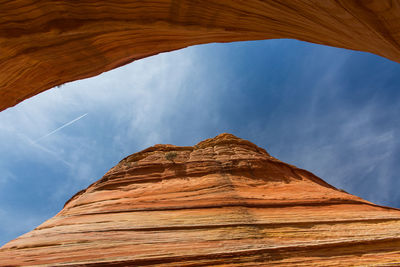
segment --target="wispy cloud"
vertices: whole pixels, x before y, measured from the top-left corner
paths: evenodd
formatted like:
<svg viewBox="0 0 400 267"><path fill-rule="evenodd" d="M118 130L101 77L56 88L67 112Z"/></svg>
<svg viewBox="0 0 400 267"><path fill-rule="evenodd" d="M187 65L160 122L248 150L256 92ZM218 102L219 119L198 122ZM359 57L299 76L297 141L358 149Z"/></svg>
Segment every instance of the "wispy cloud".
<svg viewBox="0 0 400 267"><path fill-rule="evenodd" d="M225 46L214 45L191 48L150 57L93 78L67 84L34 97L0 114L0 153L1 173L8 173L0 181L0 211L10 212L5 206L10 203L19 203L19 207L29 206L30 210L37 210L53 202L49 217L61 208L65 200L100 177L123 157L156 143L171 143L179 145L189 145L222 132L231 132L265 147L274 156L314 172L330 183L382 204L395 196L396 173L400 172L393 155L399 150L399 122L393 119L400 110L394 103L391 108L374 95L385 84L380 78L372 79L359 73L355 84L354 79L360 64L353 64L349 51L283 40L258 43L255 49L250 43ZM20 186L27 184L34 186L40 182L46 183L46 187L38 188L36 195L29 190L24 191L24 199L18 197ZM0 231L0 242L4 241L5 232L13 232L13 223L7 223ZM353 93L361 88L370 95ZM76 123L89 114L91 119ZM73 127L61 130L74 123Z"/></svg>
<svg viewBox="0 0 400 267"><path fill-rule="evenodd" d="M354 70L352 65L357 58L351 57L350 52L342 53L338 51L334 52L335 61L330 61L330 65L321 66L322 61L318 58L318 53L309 58L301 72L295 77L288 77L287 86L293 86L292 80L297 79L299 89L303 90L301 94L293 95L281 106L289 111L291 106L299 106L298 112L292 113L286 113L279 109L281 122L274 124L275 129L263 129L259 125L256 131L262 132L273 140L270 147L280 159L290 162L315 173L330 183L369 200L380 204L393 205L398 196L392 186L397 183L398 164L394 164L395 153L398 149L398 131L399 123L396 119L400 105L388 105L383 99L392 93L383 86L387 81L375 79L373 74L366 71L364 75ZM289 87L290 92L296 92Z"/></svg>
<svg viewBox="0 0 400 267"><path fill-rule="evenodd" d="M197 55L192 49L188 49L145 59L93 78L67 84L60 88L56 88L34 97L0 114L0 137L8 142L0 144L0 161L10 166L10 174L14 173L11 166L17 166L24 162L23 168L29 168L29 163L39 168L43 167L56 176L39 178L52 180L46 186L46 195L39 198L31 192L26 192L26 197L31 199L29 205L33 211L48 202L55 203L56 211L61 208L65 201L75 193L101 177L105 172L125 156L156 143L164 143L191 142L191 137L186 134L190 128L198 133L208 130L202 125L218 118L214 109L218 101L217 97L208 98L209 93L215 90L199 73L206 70L201 63L203 59ZM30 183L38 179L39 173L21 170L29 176L16 175L14 183ZM11 178L3 181L4 187L0 187L0 195L7 196L1 189L13 188ZM181 131L175 123L186 120L187 131ZM4 232L11 231L12 223L0 230L0 240L3 240ZM90 113L91 119L83 123L73 124L86 117ZM16 197L9 197L7 201L22 202ZM8 204L0 199L0 209ZM200 105L207 102L208 107L204 108ZM190 107L192 114L186 112ZM62 130L69 126L68 131Z"/></svg>

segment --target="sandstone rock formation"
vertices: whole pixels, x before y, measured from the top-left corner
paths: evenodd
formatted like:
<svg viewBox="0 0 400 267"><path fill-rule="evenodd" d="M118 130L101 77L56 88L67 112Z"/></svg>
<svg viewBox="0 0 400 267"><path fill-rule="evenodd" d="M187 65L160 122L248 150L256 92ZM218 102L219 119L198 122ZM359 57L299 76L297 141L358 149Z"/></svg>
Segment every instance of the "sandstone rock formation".
<svg viewBox="0 0 400 267"><path fill-rule="evenodd" d="M273 158L262 148L229 134L223 134L214 138L203 141L193 147L181 147L170 145L157 145L127 157L97 181L71 198L57 215L30 232L4 245L0 250L0 265L39 265L138 266L150 265L167 266L252 266L256 265L303 266L396 266L400 265L400 210L379 206L334 188L311 173Z"/></svg>
<svg viewBox="0 0 400 267"><path fill-rule="evenodd" d="M232 0L150 0L142 1L122 0L76 1L62 0L58 1L7 0L1 1L0 18L0 111L17 104L23 100L55 86L63 83L96 75L141 58L197 44L280 38L292 38L322 44L370 52L400 62L400 2L391 0L271 0L267 1L253 0L240 1Z"/></svg>

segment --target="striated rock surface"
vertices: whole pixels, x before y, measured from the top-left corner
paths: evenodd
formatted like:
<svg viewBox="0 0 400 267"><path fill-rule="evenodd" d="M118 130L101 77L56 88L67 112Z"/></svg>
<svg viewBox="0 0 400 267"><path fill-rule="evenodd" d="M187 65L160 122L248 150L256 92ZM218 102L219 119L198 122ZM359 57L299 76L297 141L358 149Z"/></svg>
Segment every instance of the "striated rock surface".
<svg viewBox="0 0 400 267"><path fill-rule="evenodd" d="M127 157L109 171L99 180L71 198L57 215L30 232L4 245L0 250L0 266L22 265L103 266L252 266L256 265L303 266L400 266L400 210L379 206L334 188L311 173L273 158L262 148L229 134L223 134L214 138L203 141L193 147L181 147L170 145L157 145Z"/></svg>
<svg viewBox="0 0 400 267"><path fill-rule="evenodd" d="M197 44L280 38L292 38L322 44L370 52L400 62L400 1L389 0L271 0L267 1L253 0L240 1L232 0L149 0L143 1L121 0L94 1L88 0L73 1L67 0L54 1L48 0L37 1L27 0L9 1L0 1L0 111L17 104L23 100L55 86L63 83L96 75L141 58Z"/></svg>

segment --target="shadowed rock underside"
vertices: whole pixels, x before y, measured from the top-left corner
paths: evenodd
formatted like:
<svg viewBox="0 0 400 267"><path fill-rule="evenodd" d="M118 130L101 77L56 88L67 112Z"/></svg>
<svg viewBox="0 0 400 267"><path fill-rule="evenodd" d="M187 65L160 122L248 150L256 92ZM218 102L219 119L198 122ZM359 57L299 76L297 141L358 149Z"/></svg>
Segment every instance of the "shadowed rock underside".
<svg viewBox="0 0 400 267"><path fill-rule="evenodd" d="M0 111L15 105L23 100L60 84L96 75L141 58L194 45L215 42L226 42L282 38L290 38L327 45L369 52L400 62L400 1L390 0L273 0L266 1L254 0L239 1L233 0L149 0L143 1L121 0L77 1L61 0L57 1L47 0L37 1L25 0L0 1Z"/></svg>
<svg viewBox="0 0 400 267"><path fill-rule="evenodd" d="M305 266L352 266L356 265L383 266L400 264L400 210L379 206L334 188L311 173L273 158L262 148L229 134L222 134L214 138L205 140L192 147L181 147L170 145L156 145L127 157L105 174L102 178L71 198L57 215L29 232L3 246L0 250L0 265L56 265L137 266L153 265L164 266L252 266L256 265Z"/></svg>

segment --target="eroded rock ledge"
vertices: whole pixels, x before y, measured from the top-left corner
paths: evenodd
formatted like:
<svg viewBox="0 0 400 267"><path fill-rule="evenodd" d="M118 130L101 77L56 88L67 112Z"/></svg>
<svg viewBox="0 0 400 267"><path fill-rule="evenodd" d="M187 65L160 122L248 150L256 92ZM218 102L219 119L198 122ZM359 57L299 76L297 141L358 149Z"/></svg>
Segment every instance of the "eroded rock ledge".
<svg viewBox="0 0 400 267"><path fill-rule="evenodd" d="M229 134L222 134L191 147L181 147L170 145L157 145L127 157L109 171L102 178L71 198L57 215L30 232L4 245L0 250L0 265L127 266L155 265L160 266L252 266L256 265L313 266L395 265L400 263L400 210L379 206L334 188L311 173L273 158L262 148Z"/></svg>
<svg viewBox="0 0 400 267"><path fill-rule="evenodd" d="M249 0L244 1L222 0L150 0L142 1L122 0L92 1L88 0L72 1L67 0L51 1L13 0L15 1L1 1L0 20L0 111L17 104L25 99L63 83L93 76L141 58L194 45L215 42L226 42L280 38L289 38L333 46L369 52L400 62L400 2L391 0L273 0L269 1Z"/></svg>

